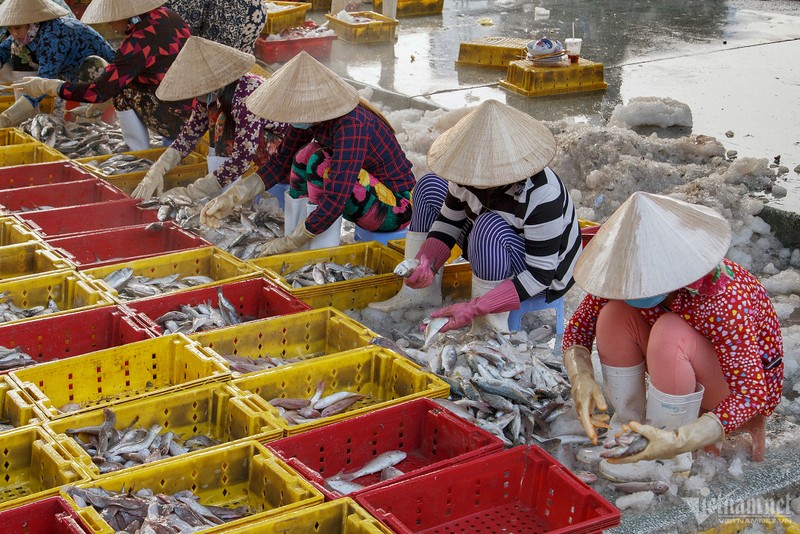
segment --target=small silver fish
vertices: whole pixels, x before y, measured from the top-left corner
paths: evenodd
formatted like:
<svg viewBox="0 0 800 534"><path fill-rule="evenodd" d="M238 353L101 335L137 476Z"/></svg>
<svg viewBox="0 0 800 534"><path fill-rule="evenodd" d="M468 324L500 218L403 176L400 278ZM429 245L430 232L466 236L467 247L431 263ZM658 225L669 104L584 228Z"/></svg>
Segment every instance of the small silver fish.
<svg viewBox="0 0 800 534"><path fill-rule="evenodd" d="M604 445L606 449L600 453L601 458L620 458L634 455L646 449L649 444L649 440L644 436L631 430L623 433L619 436L615 440Z"/></svg>
<svg viewBox="0 0 800 534"><path fill-rule="evenodd" d="M410 258L403 261L396 266L394 270L394 274L401 277L408 277L418 268L420 264L419 260L412 258Z"/></svg>
<svg viewBox="0 0 800 534"><path fill-rule="evenodd" d="M657 495L661 495L667 493L671 487L668 482L660 480L654 481L636 481L613 484L612 486L618 491L626 493L635 493L645 491L651 491Z"/></svg>
<svg viewBox="0 0 800 534"><path fill-rule="evenodd" d="M405 460L408 455L403 451L397 449L392 451L388 451L377 456L361 468L355 471L348 473L342 473L335 475L335 478L343 480L351 481L367 475L381 472L384 469L395 466Z"/></svg>

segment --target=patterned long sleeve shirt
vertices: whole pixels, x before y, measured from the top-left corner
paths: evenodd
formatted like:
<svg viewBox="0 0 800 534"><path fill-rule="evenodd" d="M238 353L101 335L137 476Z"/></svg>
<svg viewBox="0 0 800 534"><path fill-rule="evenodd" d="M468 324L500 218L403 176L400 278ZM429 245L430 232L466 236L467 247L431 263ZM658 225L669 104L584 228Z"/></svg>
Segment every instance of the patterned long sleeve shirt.
<svg viewBox="0 0 800 534"><path fill-rule="evenodd" d="M712 342L730 393L713 411L722 423L726 433L735 430L757 413L769 416L781 400L784 371L783 362L783 345L780 327L774 308L765 289L754 276L738 265L726 259L724 263L733 270L733 279L727 281L727 286L710 295L694 294L685 288L680 289L667 311L660 306L639 311L651 325L665 313L671 312L679 315L698 332ZM584 299L568 322L562 345L564 349L574 345L581 345L591 350L594 339L597 316L608 300L589 295Z"/></svg>
<svg viewBox="0 0 800 534"><path fill-rule="evenodd" d="M114 97L129 85L134 84L144 91L154 92L190 35L188 26L175 12L163 7L159 7L142 16L140 21L130 27L116 54L102 75L92 83L64 83L60 89L60 96L65 99L82 102L104 102Z"/></svg>
<svg viewBox="0 0 800 534"><path fill-rule="evenodd" d="M38 65L38 76L45 78L56 79L60 78L69 81L77 81L79 67L85 58L91 55L99 56L110 62L116 53L106 40L94 29L74 18L63 17L39 22L38 32L32 41L26 45L33 59ZM4 64L11 59L11 46L13 38L9 36L0 45L0 64Z"/></svg>
<svg viewBox="0 0 800 534"><path fill-rule="evenodd" d="M256 75L248 73L241 78L236 87L232 101L230 119L234 121L234 138L228 160L216 170L215 177L223 187L243 174L254 161L258 161L258 155L266 155L269 141L268 132L279 136L287 125L263 119L249 111L245 104L245 99L263 83L264 79ZM216 123L212 121L208 105L196 101L191 117L171 146L179 152L182 158L187 156L196 145L199 139L210 129L215 128Z"/></svg>
<svg viewBox="0 0 800 534"><path fill-rule="evenodd" d="M524 181L497 188L482 189L466 187L450 182L444 204L428 235L442 241L452 249L468 221L474 222L483 212L494 212L504 219L524 240L526 269L512 279L521 301L544 291L547 301L556 300L570 288L574 281L572 275L575 264L582 250L578 219L573 202L564 184L549 167Z"/></svg>
<svg viewBox="0 0 800 534"><path fill-rule="evenodd" d="M290 127L276 157L258 171L268 188L280 182L287 182L294 155L305 145L313 140L331 151L331 164L323 184L323 203L307 217L306 224L308 231L316 235L327 229L344 211L345 204L352 192L362 168L393 192L398 193L411 190L415 183L410 163L390 127L376 115L359 104L355 109L344 116L312 125L310 129L304 130Z"/></svg>

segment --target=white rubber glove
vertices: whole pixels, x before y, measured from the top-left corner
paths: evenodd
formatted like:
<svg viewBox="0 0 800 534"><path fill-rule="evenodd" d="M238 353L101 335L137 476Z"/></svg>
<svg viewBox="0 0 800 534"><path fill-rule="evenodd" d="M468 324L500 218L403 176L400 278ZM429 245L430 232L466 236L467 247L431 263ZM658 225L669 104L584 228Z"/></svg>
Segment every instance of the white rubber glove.
<svg viewBox="0 0 800 534"><path fill-rule="evenodd" d="M160 196L163 192L164 184L164 175L178 165L182 159L180 154L176 149L169 147L164 152L149 169L145 176L132 193L132 197L142 199L148 199L155 194Z"/></svg>
<svg viewBox="0 0 800 534"><path fill-rule="evenodd" d="M307 231L305 227L305 222L297 225L293 231L287 236L273 240L264 244L260 252L260 256L269 256L298 250L310 242L316 236Z"/></svg>
<svg viewBox="0 0 800 534"><path fill-rule="evenodd" d="M723 439L724 435L723 427L717 416L711 412L707 412L693 422L682 426L673 431L660 429L633 421L629 423L630 429L649 439L649 445L639 453L631 456L609 459L609 463L629 463L646 460L669 459L686 452L691 452L716 443Z"/></svg>
<svg viewBox="0 0 800 534"><path fill-rule="evenodd" d="M162 195L162 197L171 198L187 196L193 200L199 200L204 198L217 196L222 190L222 189L213 173L210 173L204 177L198 179L194 182L186 187L177 187L169 190Z"/></svg>
<svg viewBox="0 0 800 534"><path fill-rule="evenodd" d="M14 127L37 114L37 107L36 109L26 97L20 97L12 105L0 114L0 128Z"/></svg>
<svg viewBox="0 0 800 534"><path fill-rule="evenodd" d="M605 412L608 407L601 388L594 379L594 372L592 367L590 351L585 347L578 345L573 345L564 352L563 358L564 364L572 389L571 393L579 419L587 436L591 439L593 444L597 446L597 432L592 421L595 409Z"/></svg>
<svg viewBox="0 0 800 534"><path fill-rule="evenodd" d="M201 224L214 228L218 228L225 217L230 214L235 207L246 203L265 191L265 187L263 182L259 175L254 173L248 176L241 178L235 182L226 190L210 201L204 206L200 214L200 220Z"/></svg>
<svg viewBox="0 0 800 534"><path fill-rule="evenodd" d="M46 95L49 96L58 97L60 87L64 82L61 80L36 77L24 77L21 81L13 83L11 86L16 90L20 90L25 94L34 98Z"/></svg>

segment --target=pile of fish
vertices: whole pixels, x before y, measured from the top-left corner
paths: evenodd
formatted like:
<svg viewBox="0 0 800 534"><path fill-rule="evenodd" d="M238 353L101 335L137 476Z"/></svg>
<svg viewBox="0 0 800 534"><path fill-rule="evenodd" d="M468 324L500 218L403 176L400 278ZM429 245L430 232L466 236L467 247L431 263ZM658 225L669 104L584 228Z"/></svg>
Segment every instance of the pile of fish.
<svg viewBox="0 0 800 534"><path fill-rule="evenodd" d="M111 409L103 408L104 420L101 425L71 429L66 429L66 434L71 436L91 457L93 462L102 474L150 463L165 458L177 456L219 444L218 441L203 435L198 435L189 437L177 436L171 431L160 433L165 429L160 425L153 425L150 429L137 428L138 416L123 430L116 430L116 415ZM81 436L88 440L84 442Z"/></svg>
<svg viewBox="0 0 800 534"><path fill-rule="evenodd" d="M151 278L140 275L134 276L134 270L128 266L110 273L102 280L118 293L119 298L123 300L130 300L158 295L215 282L212 278L200 275L183 276L179 273L157 278Z"/></svg>
<svg viewBox="0 0 800 534"><path fill-rule="evenodd" d="M377 480L381 481L393 479L404 474L403 472L395 467L406 459L407 455L404 451L398 450L393 450L380 454L363 466L350 472L341 472L331 477L326 478L324 482L327 487L344 495L363 489L365 486L354 481L360 478L370 475L381 473Z"/></svg>
<svg viewBox="0 0 800 534"><path fill-rule="evenodd" d="M170 311L159 317L155 321L164 331L165 335L179 332L187 335L196 332L210 330L242 323L254 319L249 317L240 317L235 307L224 297L222 288L217 288L219 308L212 307L211 301L194 306L182 305L176 310Z"/></svg>
<svg viewBox="0 0 800 534"><path fill-rule="evenodd" d="M221 356L229 363L231 371L242 374L251 373L282 366L301 361L301 358L296 358L286 359L267 356L255 358L244 356L226 354ZM305 357L309 358L322 354L312 354Z"/></svg>
<svg viewBox="0 0 800 534"><path fill-rule="evenodd" d="M93 160L86 163L87 166L95 168L100 172L109 176L148 171L154 162L150 159L137 157L130 154L117 154L101 161Z"/></svg>
<svg viewBox="0 0 800 534"><path fill-rule="evenodd" d="M70 486L63 489L81 508L93 506L115 532L135 534L172 533L188 533L200 531L242 518L253 513L247 506L241 506L235 509L199 504L199 498L189 490L184 490L171 495L155 494L149 489L141 489L133 493L107 491L102 488L78 488Z"/></svg>
<svg viewBox="0 0 800 534"><path fill-rule="evenodd" d="M43 316L61 311L56 303L52 299L48 299L47 306L40 305L29 308L22 308L15 305L12 297L8 291L0 293L0 323L14 321L22 319Z"/></svg>
<svg viewBox="0 0 800 534"><path fill-rule="evenodd" d="M321 261L314 263L309 263L298 269L288 272L284 272L287 267L285 263L279 274L294 288L298 288L322 285L329 283L353 280L370 276L375 275L375 270L365 266L351 263L340 264L335 262L327 261Z"/></svg>
<svg viewBox="0 0 800 534"><path fill-rule="evenodd" d="M216 229L200 224L200 212L205 200L195 201L185 196L152 198L139 205L146 208L158 206L158 219L162 221L172 219L180 226L193 232L220 248L229 252L238 258L246 260L259 256L262 247L266 243L283 236L283 214L274 198L271 202L264 199L251 205L238 207L233 213L224 219L220 227Z"/></svg>
<svg viewBox="0 0 800 534"><path fill-rule="evenodd" d="M19 347L12 348L8 348L0 345L0 371L6 371L18 368L35 365L36 361Z"/></svg>
<svg viewBox="0 0 800 534"><path fill-rule="evenodd" d="M339 391L323 397L325 382L319 380L315 392L310 398L274 398L268 401L273 406L278 409L280 415L288 421L290 425L301 424L344 412L354 404L367 397L363 395L347 391Z"/></svg>

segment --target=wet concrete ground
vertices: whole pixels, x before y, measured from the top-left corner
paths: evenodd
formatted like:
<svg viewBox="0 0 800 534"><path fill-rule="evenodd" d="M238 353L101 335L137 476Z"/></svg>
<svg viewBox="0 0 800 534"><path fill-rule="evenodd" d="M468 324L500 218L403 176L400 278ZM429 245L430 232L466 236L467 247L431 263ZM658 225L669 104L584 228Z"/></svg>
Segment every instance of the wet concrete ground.
<svg viewBox="0 0 800 534"><path fill-rule="evenodd" d="M472 105L488 98L498 99L545 121L570 117L577 121L605 123L616 105L638 96L670 97L689 105L693 111L694 133L712 135L741 156L768 158L771 163L777 155L789 171L782 183L790 190L786 198L770 201L780 211L800 213L800 174L793 172L800 161L800 0L709 0L702 2L666 0L606 0L602 2L571 0L445 0L443 15L400 19L396 43L354 44L334 41L329 67L346 78L419 102L451 109ZM455 66L460 43L492 36L531 38L547 37L562 40L572 35L574 25L575 36L583 38L583 57L605 64L606 91L533 98L521 96L498 86L506 70ZM324 12L311 11L308 18L324 23ZM550 10L547 19L536 15L536 7ZM477 21L489 18L493 24L483 26ZM364 2L365 11L373 6Z"/></svg>

